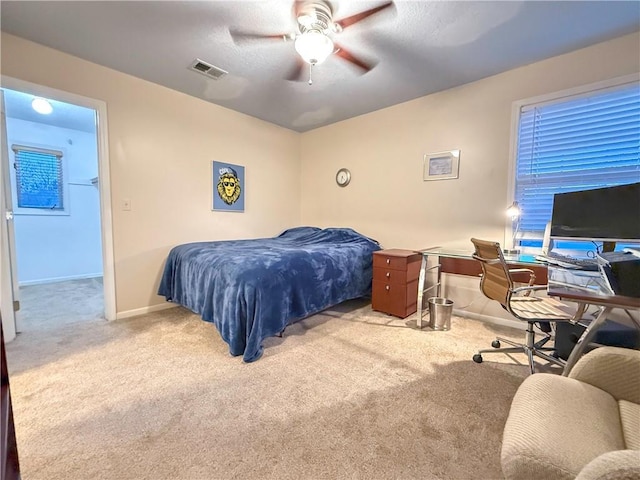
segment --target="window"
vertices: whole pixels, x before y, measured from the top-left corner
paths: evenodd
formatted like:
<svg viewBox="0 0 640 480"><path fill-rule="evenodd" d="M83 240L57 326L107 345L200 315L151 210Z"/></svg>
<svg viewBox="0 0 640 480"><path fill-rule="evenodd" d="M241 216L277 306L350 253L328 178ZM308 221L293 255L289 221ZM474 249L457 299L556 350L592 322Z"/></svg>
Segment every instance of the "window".
<svg viewBox="0 0 640 480"><path fill-rule="evenodd" d="M59 151L20 145L12 145L14 154L15 194L15 213L48 214L67 214L67 199L64 176L63 154Z"/></svg>
<svg viewBox="0 0 640 480"><path fill-rule="evenodd" d="M545 226L551 219L554 194L559 193L632 183L640 181L640 85L636 82L590 91L536 103L522 104L519 110L515 167L515 200L519 203L522 213L519 236L521 246L541 246ZM580 248L572 244L569 248Z"/></svg>

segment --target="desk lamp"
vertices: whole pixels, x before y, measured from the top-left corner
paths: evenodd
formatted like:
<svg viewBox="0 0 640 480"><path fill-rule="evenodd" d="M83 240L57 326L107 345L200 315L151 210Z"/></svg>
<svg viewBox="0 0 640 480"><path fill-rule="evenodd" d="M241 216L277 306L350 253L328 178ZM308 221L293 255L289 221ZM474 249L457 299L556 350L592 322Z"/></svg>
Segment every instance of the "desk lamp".
<svg viewBox="0 0 640 480"><path fill-rule="evenodd" d="M516 246L516 240L520 224L521 210L517 201L513 201L506 211L507 216L511 219L512 225L512 236L511 249L503 249L503 254L514 254L516 255L520 253L520 250Z"/></svg>

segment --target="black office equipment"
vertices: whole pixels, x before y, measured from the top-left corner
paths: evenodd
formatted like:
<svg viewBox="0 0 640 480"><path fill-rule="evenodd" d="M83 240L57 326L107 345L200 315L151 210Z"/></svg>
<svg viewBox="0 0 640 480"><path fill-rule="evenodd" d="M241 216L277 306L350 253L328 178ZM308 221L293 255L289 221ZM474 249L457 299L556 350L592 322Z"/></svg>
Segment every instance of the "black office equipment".
<svg viewBox="0 0 640 480"><path fill-rule="evenodd" d="M608 320L595 332L592 343L601 345L616 346L625 348L640 349L640 331L632 326ZM558 322L556 326L555 339L554 344L558 357L564 360L567 360L578 340L583 333L586 327L582 325L563 322ZM591 350L594 347L586 346L585 351Z"/></svg>
<svg viewBox="0 0 640 480"><path fill-rule="evenodd" d="M553 205L551 227L551 237L558 239L578 239L610 242L623 241L640 241L640 182L631 184L572 192L555 194Z"/></svg>
<svg viewBox="0 0 640 480"><path fill-rule="evenodd" d="M609 287L613 294L640 298L640 257L630 251L619 251L617 252L607 252L598 254L598 259L602 273L606 280Z"/></svg>

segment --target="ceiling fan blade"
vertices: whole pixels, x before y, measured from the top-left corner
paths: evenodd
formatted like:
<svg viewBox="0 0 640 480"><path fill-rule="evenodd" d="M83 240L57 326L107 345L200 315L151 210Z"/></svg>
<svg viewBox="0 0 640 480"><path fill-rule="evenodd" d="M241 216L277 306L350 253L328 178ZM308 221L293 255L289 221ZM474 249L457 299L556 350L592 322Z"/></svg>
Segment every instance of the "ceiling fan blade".
<svg viewBox="0 0 640 480"><path fill-rule="evenodd" d="M366 73L375 67L376 63L363 60L363 59L356 56L347 50L340 46L335 45L338 49L335 54L348 62L356 66L364 72L361 73Z"/></svg>
<svg viewBox="0 0 640 480"><path fill-rule="evenodd" d="M373 15L378 13L391 7L395 8L393 0L389 2L362 12L353 15L340 20L334 21L334 23L338 25L343 29L344 29Z"/></svg>
<svg viewBox="0 0 640 480"><path fill-rule="evenodd" d="M298 58L296 60L296 64L294 68L290 72L286 79L290 81L303 81L303 74L305 70L304 66L309 66L305 62Z"/></svg>
<svg viewBox="0 0 640 480"><path fill-rule="evenodd" d="M242 32L229 29L229 33L234 43L238 45L242 45L252 43L267 41L287 41L291 39L291 34L287 33L281 34L261 34Z"/></svg>
<svg viewBox="0 0 640 480"><path fill-rule="evenodd" d="M294 20L298 18L298 16L302 14L304 7L309 3L305 0L295 0L293 4L292 11L292 17Z"/></svg>

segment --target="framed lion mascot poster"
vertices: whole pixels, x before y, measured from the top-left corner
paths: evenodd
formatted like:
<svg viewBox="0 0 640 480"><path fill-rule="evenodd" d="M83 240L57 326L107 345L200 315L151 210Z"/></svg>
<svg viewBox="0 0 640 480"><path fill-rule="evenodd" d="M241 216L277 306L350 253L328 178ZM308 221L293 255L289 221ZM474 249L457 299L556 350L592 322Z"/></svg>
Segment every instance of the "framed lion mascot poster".
<svg viewBox="0 0 640 480"><path fill-rule="evenodd" d="M213 210L240 212L244 212L245 184L245 167L216 161L212 161L213 199Z"/></svg>

